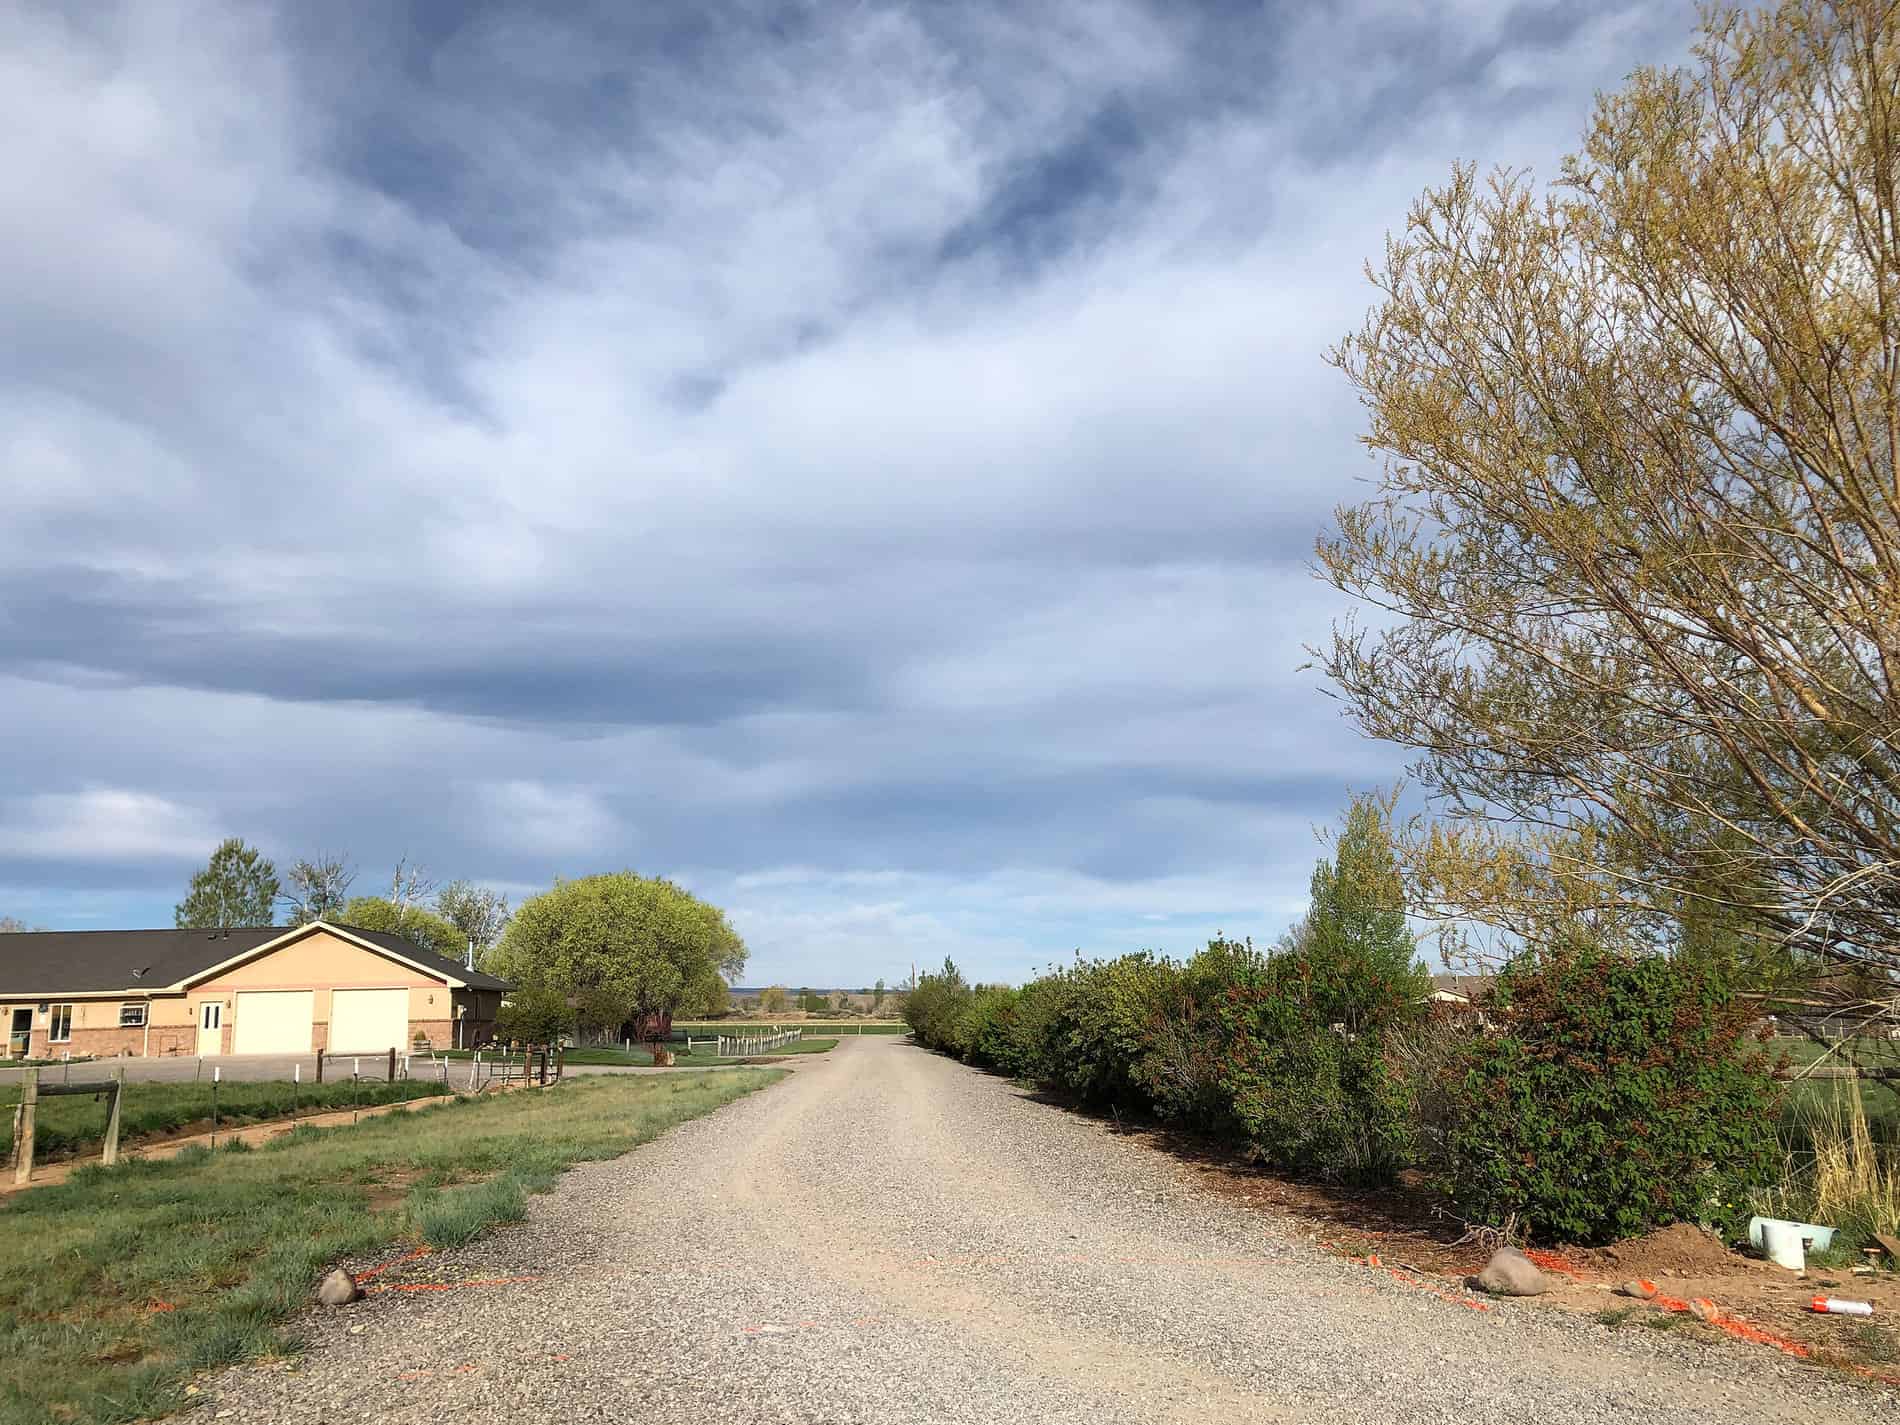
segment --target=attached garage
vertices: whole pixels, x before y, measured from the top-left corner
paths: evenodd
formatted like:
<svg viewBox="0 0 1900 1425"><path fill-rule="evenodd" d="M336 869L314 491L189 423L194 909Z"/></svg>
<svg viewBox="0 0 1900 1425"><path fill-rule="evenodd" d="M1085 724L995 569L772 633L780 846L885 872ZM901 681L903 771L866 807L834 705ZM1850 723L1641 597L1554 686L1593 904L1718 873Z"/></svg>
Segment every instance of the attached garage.
<svg viewBox="0 0 1900 1425"><path fill-rule="evenodd" d="M338 989L333 991L328 1046L332 1053L381 1053L393 1048L406 1052L409 1042L409 990L402 988L381 989Z"/></svg>
<svg viewBox="0 0 1900 1425"><path fill-rule="evenodd" d="M239 1054L306 1054L312 1049L314 992L309 990L284 990L280 991L241 991L235 997L232 1053Z"/></svg>

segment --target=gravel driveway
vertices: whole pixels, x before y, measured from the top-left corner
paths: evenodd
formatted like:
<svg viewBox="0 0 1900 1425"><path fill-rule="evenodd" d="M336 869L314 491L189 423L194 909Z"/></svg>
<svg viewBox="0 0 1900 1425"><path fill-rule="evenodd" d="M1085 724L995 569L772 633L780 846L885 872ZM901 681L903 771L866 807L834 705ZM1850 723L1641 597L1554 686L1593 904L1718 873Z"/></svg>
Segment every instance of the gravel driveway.
<svg viewBox="0 0 1900 1425"><path fill-rule="evenodd" d="M672 1420L682 1422L1004 1422L1457 1421L1828 1421L1879 1416L1892 1401L1749 1347L1705 1344L1515 1305L1479 1313L1321 1254L1295 1229L1200 1192L1173 1160L990 1077L892 1039L847 1041L787 1079L616 1161L580 1166L516 1228L424 1265L431 1280L536 1279L447 1291L385 1292L311 1320L312 1349L298 1361L235 1369L209 1384L217 1416L246 1421Z"/></svg>

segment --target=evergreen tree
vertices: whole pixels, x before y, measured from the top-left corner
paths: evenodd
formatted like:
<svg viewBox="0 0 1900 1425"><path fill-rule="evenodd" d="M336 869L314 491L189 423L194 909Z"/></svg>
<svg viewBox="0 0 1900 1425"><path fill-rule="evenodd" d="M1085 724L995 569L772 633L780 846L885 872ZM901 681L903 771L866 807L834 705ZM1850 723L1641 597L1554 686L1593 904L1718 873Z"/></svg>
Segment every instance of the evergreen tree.
<svg viewBox="0 0 1900 1425"><path fill-rule="evenodd" d="M180 928L228 928L272 925L281 887L273 864L239 838L230 838L222 842L212 854L205 868L192 876L186 897L175 907L175 925Z"/></svg>
<svg viewBox="0 0 1900 1425"><path fill-rule="evenodd" d="M1310 910L1287 946L1299 963L1308 1001L1323 1022L1344 1024L1349 1031L1391 1022L1430 995L1430 974L1415 962L1415 940L1407 925L1405 893L1392 835L1387 803L1362 795L1351 802L1332 859L1321 859L1312 877Z"/></svg>

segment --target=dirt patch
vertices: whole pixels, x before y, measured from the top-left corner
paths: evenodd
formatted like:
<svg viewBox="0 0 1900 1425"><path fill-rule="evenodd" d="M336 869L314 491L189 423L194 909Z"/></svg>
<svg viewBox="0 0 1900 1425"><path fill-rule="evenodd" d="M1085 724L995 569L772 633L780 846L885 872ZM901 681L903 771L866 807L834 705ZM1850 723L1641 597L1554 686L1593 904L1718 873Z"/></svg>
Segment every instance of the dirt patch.
<svg viewBox="0 0 1900 1425"><path fill-rule="evenodd" d="M1532 1247L1529 1254L1557 1285L1534 1305L1590 1315L1611 1327L1669 1326L1707 1339L1738 1339L1806 1361L1839 1367L1892 1384L1900 1384L1900 1275L1889 1262L1872 1271L1847 1266L1796 1273L1729 1249L1717 1236L1691 1224L1678 1224L1608 1248ZM1124 1130L1105 1125L1108 1132L1125 1131L1171 1153L1193 1183L1275 1217L1328 1253L1416 1281L1448 1295L1483 1266L1491 1251L1415 1176L1391 1188L1364 1190L1284 1179L1264 1172L1228 1148L1146 1125ZM1872 1303L1873 1320L1813 1313L1809 1305L1817 1294ZM1662 1304L1617 1296L1614 1287L1634 1277L1654 1281ZM1693 1319L1690 1302L1712 1302L1722 1323L1711 1327Z"/></svg>
<svg viewBox="0 0 1900 1425"><path fill-rule="evenodd" d="M1761 1268L1771 1272L1778 1270L1765 1261L1756 1261L1736 1255L1716 1235L1692 1224L1679 1223L1609 1247L1580 1255L1584 1264L1599 1267L1605 1272L1621 1272L1626 1276L1649 1278L1665 1276L1692 1277L1726 1273L1740 1266Z"/></svg>
<svg viewBox="0 0 1900 1425"><path fill-rule="evenodd" d="M373 1214L392 1210L405 1205L411 1189L424 1175L419 1171L402 1170L380 1176L370 1184L366 1205L367 1210Z"/></svg>

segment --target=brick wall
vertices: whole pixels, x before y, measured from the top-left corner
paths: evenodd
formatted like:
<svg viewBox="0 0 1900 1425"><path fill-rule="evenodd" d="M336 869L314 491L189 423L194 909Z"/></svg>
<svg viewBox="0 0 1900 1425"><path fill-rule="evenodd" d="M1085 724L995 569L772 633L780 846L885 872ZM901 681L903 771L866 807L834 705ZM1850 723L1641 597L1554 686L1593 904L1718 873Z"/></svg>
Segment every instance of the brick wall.
<svg viewBox="0 0 1900 1425"><path fill-rule="evenodd" d="M69 1051L75 1056L111 1057L142 1054L146 1032L143 1027L133 1028L73 1028L71 1042L54 1047L63 1051Z"/></svg>
<svg viewBox="0 0 1900 1425"><path fill-rule="evenodd" d="M418 1033L427 1035L430 1046L436 1049L454 1047L454 1030L452 1021L445 1019L440 1020L411 1020L409 1027L409 1034L411 1047Z"/></svg>

